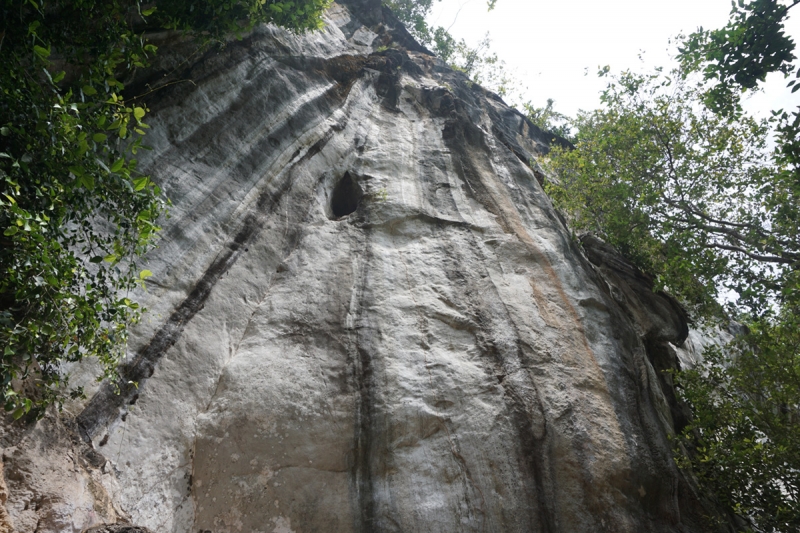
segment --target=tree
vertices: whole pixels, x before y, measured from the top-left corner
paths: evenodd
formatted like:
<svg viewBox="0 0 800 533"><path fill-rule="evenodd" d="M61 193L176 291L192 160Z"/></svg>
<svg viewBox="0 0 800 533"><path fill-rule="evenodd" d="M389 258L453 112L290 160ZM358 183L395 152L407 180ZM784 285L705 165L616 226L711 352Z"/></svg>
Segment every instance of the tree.
<svg viewBox="0 0 800 533"><path fill-rule="evenodd" d="M800 212L786 160L770 153L767 141L771 123L752 119L740 111L728 117L706 107L707 85L676 70L667 74L659 71L647 76L626 72L613 79L601 98L604 108L580 114L572 124L576 131L574 151L554 148L546 162L555 176L545 185L554 202L565 211L574 230L594 232L616 247L643 270L655 275L657 287L677 295L697 323L713 323L732 315L749 330L724 350L707 353L704 367L677 374L681 395L693 410L693 419L678 440L690 454L677 454L683 465L692 470L703 487L763 531L796 529L800 521L800 449L800 342L797 331L800 315L800 236L796 225Z"/></svg>
<svg viewBox="0 0 800 533"><path fill-rule="evenodd" d="M686 73L702 70L705 80L714 81L705 98L706 104L715 111L731 112L738 106L741 90L753 90L766 79L767 74L777 71L789 76L793 69L792 62L795 58L793 53L795 45L792 39L784 33L784 22L791 8L797 6L800 2L796 0L785 6L776 0L756 0L746 3L742 0L734 2L729 23L723 28L711 31L700 29L684 39L679 51L679 57Z"/></svg>
<svg viewBox="0 0 800 533"><path fill-rule="evenodd" d="M707 373L694 370L682 373L684 396L693 409L695 420L683 435L685 442L694 445L697 452L690 463L700 480L731 507L764 531L792 531L800 529L800 338L800 263L796 259L796 244L800 230L800 111L774 110L772 116L776 146L773 156L772 186L765 209L772 214L770 231L787 238L788 242L773 242L784 255L795 259L784 268L770 292L773 313L749 314L749 333L736 340L729 353L710 353ZM740 98L747 90L756 90L769 73L779 72L788 77L795 73L788 85L793 93L800 89L800 68L794 73L795 43L784 31L784 23L791 9L799 4L799 0L783 3L774 0L739 1L733 4L729 23L723 28L712 31L698 30L683 41L679 56L686 76L701 71L706 82L703 103L720 116L735 120L742 115Z"/></svg>
<svg viewBox="0 0 800 533"><path fill-rule="evenodd" d="M189 32L205 43L219 42L228 32L240 34L259 22L272 22L297 31L318 28L328 0L206 0L198 2L163 0L146 4L139 0L2 0L2 26L0 30L0 177L0 345L0 394L4 405L17 419L30 411L40 415L48 404L62 401L67 394L80 395L82 391L69 389L63 365L94 356L100 361L104 377L112 377L124 352L128 326L137 320L141 311L127 293L151 274L137 269L137 260L153 243L167 203L156 184L137 170L135 155L142 149L147 109L135 95L127 94L121 80L146 67L157 49L146 41L148 30L163 28Z"/></svg>
<svg viewBox="0 0 800 533"><path fill-rule="evenodd" d="M797 205L785 205L784 200L789 193L780 177L782 168L774 166L766 153L768 124L745 116L734 121L717 115L701 105L703 87L683 81L681 73L641 75L625 72L600 97L606 108L582 114L575 120L577 151L556 151L551 164L559 179L547 187L554 199L571 214L574 229L596 232L637 262L643 269L657 275L659 284L680 295L689 308L712 309L721 289L733 290L741 297L737 305L763 312L800 257L800 236L781 221L796 216Z"/></svg>
<svg viewBox="0 0 800 533"><path fill-rule="evenodd" d="M783 3L776 0L739 0L733 4L729 23L723 28L711 31L700 29L684 39L679 51L679 56L685 76L700 71L707 83L703 99L708 107L722 116L734 118L741 113L740 99L743 93L757 89L769 73L778 72L792 78L788 85L793 93L800 89L800 67L795 72L795 42L785 33L784 24L791 9L800 5L800 0L794 0ZM785 205L796 205L800 199L800 107L791 112L781 109L773 111L773 121L776 142L775 163L783 169L779 178L787 195L781 202ZM800 221L796 217L796 211L791 210L778 221L786 226L782 231L787 234L797 234L800 229Z"/></svg>
<svg viewBox="0 0 800 533"><path fill-rule="evenodd" d="M677 450L676 458L681 466L695 474L701 487L734 512L745 518L755 531L780 532L800 530L800 414L798 408L800 397L800 311L796 301L785 305L779 315L772 319L752 320L748 332L726 347L706 350L702 367L683 371L678 375L683 399L692 407L693 419L677 439L690 454Z"/></svg>

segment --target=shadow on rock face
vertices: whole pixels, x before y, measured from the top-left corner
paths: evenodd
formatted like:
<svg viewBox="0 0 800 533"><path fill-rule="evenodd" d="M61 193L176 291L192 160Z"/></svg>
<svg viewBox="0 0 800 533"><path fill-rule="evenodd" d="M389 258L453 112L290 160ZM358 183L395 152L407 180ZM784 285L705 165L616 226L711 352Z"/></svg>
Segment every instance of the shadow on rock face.
<svg viewBox="0 0 800 533"><path fill-rule="evenodd" d="M112 525L104 525L91 528L84 531L84 533L152 533L148 528L126 524L114 524Z"/></svg>

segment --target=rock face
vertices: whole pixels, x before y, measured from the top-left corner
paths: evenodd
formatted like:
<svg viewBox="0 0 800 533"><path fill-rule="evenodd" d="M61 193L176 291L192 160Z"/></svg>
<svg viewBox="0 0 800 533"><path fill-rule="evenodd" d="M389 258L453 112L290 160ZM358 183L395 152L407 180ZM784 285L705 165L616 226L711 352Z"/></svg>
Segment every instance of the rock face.
<svg viewBox="0 0 800 533"><path fill-rule="evenodd" d="M37 531L70 531L123 521L156 532L616 532L700 532L708 509L673 463L668 437L681 413L662 370L675 362L668 343L680 345L688 334L684 312L666 296L651 293L647 280L598 242L584 242L585 254L558 217L529 164L552 140L505 104L425 52L376 0L351 0L331 8L324 31L299 37L266 26L217 53L198 53L191 42L163 35L162 66L141 83L166 85L152 94L149 142L154 148L142 163L174 203L160 246L148 259L153 280L138 298L151 310L133 336L125 376L139 384L116 395L105 385L87 403L69 406L85 443L71 443L73 454L102 454L100 461L52 465L53 477L73 480L53 487L28 475L9 484L9 513L19 531L34 531L22 522L24 499L40 501L34 512L88 498L95 517L52 526L40 521ZM26 432L21 458L6 450L6 476L22 463L67 452L65 447L35 445L46 439L41 425ZM91 492L82 478L98 481Z"/></svg>

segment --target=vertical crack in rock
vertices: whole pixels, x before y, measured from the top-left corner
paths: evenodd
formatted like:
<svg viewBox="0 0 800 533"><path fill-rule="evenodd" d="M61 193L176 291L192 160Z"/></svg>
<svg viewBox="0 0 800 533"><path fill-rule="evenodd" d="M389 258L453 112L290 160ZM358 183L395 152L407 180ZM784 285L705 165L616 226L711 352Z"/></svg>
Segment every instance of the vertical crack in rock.
<svg viewBox="0 0 800 533"><path fill-rule="evenodd" d="M549 487L554 481L551 476L546 462L549 455L547 448L547 422L537 387L527 371L519 345L519 334L516 335L512 353L504 354L493 339L492 322L497 319L517 329L493 283L493 290L490 294L476 286L471 286L466 295L470 308L475 310L476 314L473 318L476 328L473 332L477 344L486 358L492 375L496 376L505 393L503 397L507 410L514 421L524 462L521 466L525 469L527 500L533 503L536 512L529 517L528 526L530 532L550 533L557 531L552 504L552 495ZM458 256L468 253L479 254L480 247L475 234L470 230L468 239L473 243L465 252L454 246L448 247L450 252ZM520 385L533 390L534 401L527 400L527 395L521 392ZM457 264L484 263L488 258L477 261L459 257ZM498 316L497 305L487 305L488 301L498 302L503 313ZM474 277L468 277L470 285L474 285ZM483 272L476 275L489 277L487 273Z"/></svg>
<svg viewBox="0 0 800 533"><path fill-rule="evenodd" d="M237 340L236 345L231 347L231 353L220 369L214 390L204 408L195 416L195 431L190 453L191 463L191 471L188 498L192 498L195 503L192 524L197 525L197 494L195 486L191 481L196 476L195 469L196 464L193 459L196 453L198 433L197 422L200 416L207 414L218 397L222 383L225 378L225 369L236 357L242 342L249 332L254 317L269 296L274 285L276 273L272 273L266 288L260 299L254 307L242 331L241 337ZM286 246L288 250L283 255L280 265L284 264L297 248L302 238L304 224L297 224L294 228L293 234L286 238Z"/></svg>
<svg viewBox="0 0 800 533"><path fill-rule="evenodd" d="M448 121L443 132L443 137L453 154L454 161L458 166L462 179L468 184L476 199L489 211L497 217L498 222L507 233L514 235L526 246L535 261L544 271L550 283L550 287L555 290L562 305L561 309L567 312L570 324L561 324L561 328L568 334L573 331L578 351L584 351L596 369L595 379L603 379L584 332L580 317L565 292L560 280L551 263L529 236L513 206L504 205L506 199L491 191L493 187L485 182L493 173L491 169L480 169L471 153L487 153L491 151L485 144L484 133L464 117L458 117ZM549 300L543 299L541 303L544 307L553 305ZM555 313L549 312L550 316L554 317Z"/></svg>
<svg viewBox="0 0 800 533"><path fill-rule="evenodd" d="M537 304L551 320L571 349L561 351L561 358L569 367L582 369L583 379L575 384L575 391L611 416L601 426L593 420L581 420L580 424L588 433L582 437L580 433L573 438L573 452L583 466L578 477L584 486L585 506L593 513L598 523L613 524L618 521L608 509L609 500L591 489L596 482L595 476L606 476L607 466L592 467L585 460L593 455L592 448L597 442L609 439L619 446L624 446L625 441L605 378L586 336L580 316L567 295L561 282L551 263L529 236L517 210L508 203L508 194L501 191L504 187L495 177L490 164L478 161L480 154L493 153L486 143L485 134L459 110L462 104L458 99L445 124L443 138L451 151L455 165L474 198L496 217L498 222L505 232L517 237L543 272L547 281L548 298L537 299ZM542 293L535 280L531 280L535 297ZM532 467L541 473L542 465L534 461ZM547 527L556 528L551 522ZM526 413L531 408L526 405Z"/></svg>
<svg viewBox="0 0 800 533"><path fill-rule="evenodd" d="M351 475L351 490L354 496L352 500L354 504L354 531L358 533L370 533L376 530L375 493L372 472L373 447L372 436L375 422L373 410L375 403L375 387L371 357L361 338L370 327L368 315L363 307L368 280L368 266L371 262L373 252L370 245L371 233L367 227L363 229L364 246L358 266L359 270L354 277L354 294L351 298L351 312L356 311L348 327L351 341L350 354L354 378L354 389L358 399L355 410L353 463L350 469Z"/></svg>

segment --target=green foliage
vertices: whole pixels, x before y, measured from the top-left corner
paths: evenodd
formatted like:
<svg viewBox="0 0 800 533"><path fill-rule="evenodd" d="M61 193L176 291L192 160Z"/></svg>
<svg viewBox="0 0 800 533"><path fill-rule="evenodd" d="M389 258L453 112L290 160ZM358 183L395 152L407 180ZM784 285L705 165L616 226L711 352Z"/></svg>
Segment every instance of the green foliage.
<svg viewBox="0 0 800 533"><path fill-rule="evenodd" d="M798 204L785 202L794 195L782 180L782 168L772 165L766 152L767 124L743 116L734 121L714 114L700 104L702 87L690 84L677 73L667 76L658 73L648 76L624 73L603 92L604 109L580 114L575 121L577 149L573 151L554 150L550 164L560 179L547 186L552 197L571 214L571 221L577 230L596 232L635 261L643 269L657 276L659 285L680 296L688 307L703 315L713 308L720 289L725 288L740 294L739 304L760 313L768 307L775 292L800 256L800 236L783 220L796 220Z"/></svg>
<svg viewBox="0 0 800 533"><path fill-rule="evenodd" d="M468 76L471 82L493 91L503 97L517 99L520 91L519 82L508 71L505 64L495 53L491 52L491 41L488 33L475 47L469 46L464 39L456 40L441 28L437 28L434 37L433 47L438 56L448 63L455 70L462 72Z"/></svg>
<svg viewBox="0 0 800 533"><path fill-rule="evenodd" d="M722 29L711 31L701 29L683 40L679 56L685 75L700 71L707 83L703 99L708 107L723 116L735 118L741 113L740 98L745 91L756 89L769 73L779 72L792 79L787 83L793 93L800 89L800 69L794 71L795 43L785 32L784 23L791 9L800 4L800 0L782 3L777 0L734 1L729 23ZM779 203L771 206L782 226L781 233L796 235L800 232L800 222L797 218L797 210L789 206L796 205L800 192L800 107L793 111L775 110L771 119L774 127L776 147L775 162L781 174L777 180L786 197L775 196Z"/></svg>
<svg viewBox="0 0 800 533"><path fill-rule="evenodd" d="M63 365L95 356L104 370L100 378L113 376L124 352L128 326L137 320L141 310L126 294L152 273L137 269L137 260L153 243L167 203L156 184L138 171L135 157L142 146L147 108L125 92L121 80L136 69L146 67L157 49L133 28L169 28L202 32L205 39L221 37L225 32L242 32L258 22L274 22L298 31L318 27L327 0L266 1L210 0L190 3L173 0L163 0L144 6L139 0L2 0L2 27L0 31L0 189L0 382L1 403L18 418L32 411L39 415L47 405L83 393L69 388Z"/></svg>
<svg viewBox="0 0 800 533"><path fill-rule="evenodd" d="M707 373L686 372L680 377L685 397L695 413L695 420L682 436L690 449L696 450L690 461L702 484L711 489L734 510L751 519L755 528L764 531L795 531L800 529L800 379L800 276L796 245L800 231L800 112L799 108L792 113L776 109L771 119L775 134L773 166L762 209L770 215L771 246L793 261L770 279L768 294L774 312L747 316L750 334L735 341L734 359L718 353L710 354ZM795 93L800 87L800 68L793 74L795 43L783 30L790 9L800 4L798 0L783 4L775 0L739 1L733 4L730 21L724 28L713 31L699 30L684 40L679 57L686 73L701 71L707 84L703 98L705 104L721 116L735 120L741 116L740 96L743 92L756 89L770 72L780 72L791 79L787 85ZM748 299L765 285L753 283L749 291L742 290Z"/></svg>
<svg viewBox="0 0 800 533"><path fill-rule="evenodd" d="M684 40L679 56L685 72L702 71L706 79L715 82L704 98L706 103L713 111L731 111L739 105L739 90L753 89L772 72L781 72L788 75L792 71L795 43L784 31L784 22L789 10L800 2L794 1L790 6L782 5L776 0L755 0L746 3L742 0L734 1L729 23L723 28L711 31L701 29Z"/></svg>
<svg viewBox="0 0 800 533"><path fill-rule="evenodd" d="M159 0L152 14L153 22L159 27L195 32L207 32L213 36L220 37L226 34L238 35L260 23L271 23L296 31L314 30L322 27L321 13L331 4L330 0L205 0L188 3L184 0Z"/></svg>
<svg viewBox="0 0 800 533"><path fill-rule="evenodd" d="M383 4L390 8L392 11L418 41L423 44L429 44L432 40L432 30L425 19L433 7L433 0L383 0Z"/></svg>
<svg viewBox="0 0 800 533"><path fill-rule="evenodd" d="M723 351L718 348L706 350L703 367L685 371L677 375L683 398L693 407L694 419L678 438L691 455L677 454L682 467L694 472L702 486L740 516L747 518L758 531L800 531L800 394L800 313L797 307L786 306L776 320L761 320L753 322L749 333L737 339Z"/></svg>

